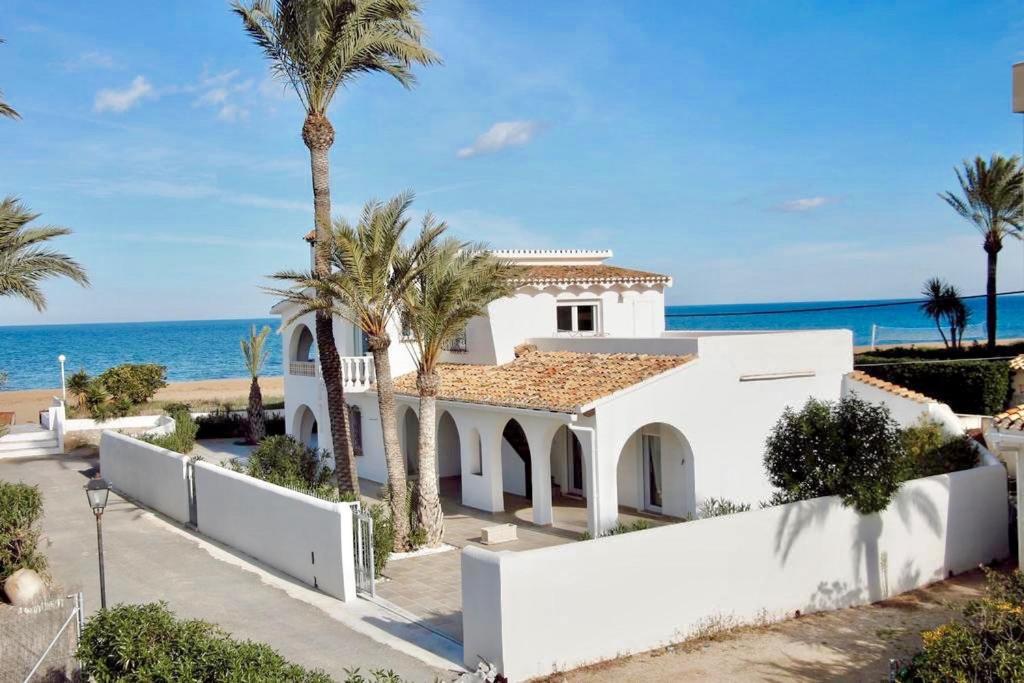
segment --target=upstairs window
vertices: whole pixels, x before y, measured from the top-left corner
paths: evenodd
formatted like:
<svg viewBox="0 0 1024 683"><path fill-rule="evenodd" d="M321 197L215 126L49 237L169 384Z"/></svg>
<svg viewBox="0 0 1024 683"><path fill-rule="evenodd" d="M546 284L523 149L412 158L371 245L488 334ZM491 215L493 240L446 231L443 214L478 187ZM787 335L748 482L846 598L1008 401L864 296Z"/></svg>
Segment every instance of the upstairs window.
<svg viewBox="0 0 1024 683"><path fill-rule="evenodd" d="M597 304L565 304L557 306L556 312L557 332L562 333L570 333L593 334L597 332L598 318Z"/></svg>

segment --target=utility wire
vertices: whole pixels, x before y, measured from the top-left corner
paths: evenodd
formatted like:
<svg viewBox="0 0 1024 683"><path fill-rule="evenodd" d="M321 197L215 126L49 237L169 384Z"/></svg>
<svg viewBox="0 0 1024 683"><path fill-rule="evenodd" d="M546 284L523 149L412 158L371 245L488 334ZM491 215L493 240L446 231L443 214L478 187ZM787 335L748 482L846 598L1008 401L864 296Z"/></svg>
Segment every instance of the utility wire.
<svg viewBox="0 0 1024 683"><path fill-rule="evenodd" d="M674 313L666 312L665 317L687 318L698 317L728 317L762 315L768 315L849 310L867 309L911 305L919 305L928 301L928 299L914 299L897 301L833 306L797 308L773 310L739 311L700 313ZM1024 289L997 293L996 296L1002 296L1024 294ZM960 297L961 300L984 298L986 294L981 294Z"/></svg>

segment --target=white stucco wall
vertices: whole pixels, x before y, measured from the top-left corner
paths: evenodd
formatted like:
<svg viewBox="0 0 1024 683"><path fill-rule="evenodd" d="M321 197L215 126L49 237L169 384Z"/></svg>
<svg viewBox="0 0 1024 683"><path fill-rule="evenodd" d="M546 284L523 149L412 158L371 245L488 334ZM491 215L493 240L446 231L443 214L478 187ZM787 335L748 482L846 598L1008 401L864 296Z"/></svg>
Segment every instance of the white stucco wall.
<svg viewBox="0 0 1024 683"><path fill-rule="evenodd" d="M682 640L708 620L721 617L739 623L870 603L1008 555L1005 470L996 465L908 482L881 515L862 516L830 497L573 544L521 552L493 552L468 546L462 554L464 662L471 667L482 659L496 664L513 682Z"/></svg>
<svg viewBox="0 0 1024 683"><path fill-rule="evenodd" d="M510 493L521 496L526 496L526 471L525 464L508 441L503 438L501 442L501 461L503 490Z"/></svg>
<svg viewBox="0 0 1024 683"><path fill-rule="evenodd" d="M100 441L100 473L118 492L181 523L189 523L189 494L186 476L187 457L113 431L103 431Z"/></svg>
<svg viewBox="0 0 1024 683"><path fill-rule="evenodd" d="M866 401L882 404L888 407L893 418L904 428L910 427L920 422L922 418L929 418L939 423L949 434L960 434L964 432L963 422L946 404L933 401L923 402L897 395L853 378L847 375L843 381L843 395L854 394Z"/></svg>
<svg viewBox="0 0 1024 683"><path fill-rule="evenodd" d="M197 462L195 466L196 505L200 532L328 594L345 601L355 599L352 516L349 504L328 502L207 463Z"/></svg>

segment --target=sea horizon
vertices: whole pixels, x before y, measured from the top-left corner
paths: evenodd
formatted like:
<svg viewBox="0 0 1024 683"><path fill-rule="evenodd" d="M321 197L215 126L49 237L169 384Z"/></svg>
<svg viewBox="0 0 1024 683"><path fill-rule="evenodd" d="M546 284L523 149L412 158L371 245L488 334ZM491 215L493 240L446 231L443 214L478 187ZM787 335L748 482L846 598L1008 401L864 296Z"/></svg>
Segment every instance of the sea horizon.
<svg viewBox="0 0 1024 683"><path fill-rule="evenodd" d="M276 332L281 320L275 317L259 317L80 323L43 323L0 326L0 372L8 372L6 391L59 388L60 372L57 355L67 356L65 371L69 375L82 368L93 375L120 363L155 363L167 366L168 382L242 378L248 377L238 345L251 326L269 325L274 332L268 338L268 358L265 368L265 376L281 375L281 338ZM892 298L717 304L679 304L666 306L666 329L674 331L812 329L851 329L856 347L871 344L873 326L879 326L879 343L896 343L939 339L932 321L920 311L915 299ZM1001 338L1024 337L1024 295L999 297L998 331ZM965 301L972 313L971 339L980 339L984 320L985 299L978 298ZM794 312L789 309L885 304L907 302L900 305L842 310Z"/></svg>

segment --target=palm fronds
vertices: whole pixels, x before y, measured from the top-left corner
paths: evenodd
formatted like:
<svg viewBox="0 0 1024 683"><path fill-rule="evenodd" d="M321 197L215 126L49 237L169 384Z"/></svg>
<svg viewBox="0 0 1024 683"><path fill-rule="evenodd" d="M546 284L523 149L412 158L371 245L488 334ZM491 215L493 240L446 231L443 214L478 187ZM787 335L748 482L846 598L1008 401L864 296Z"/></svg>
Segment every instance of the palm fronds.
<svg viewBox="0 0 1024 683"><path fill-rule="evenodd" d="M249 336L240 340L240 347L248 370L252 379L257 379L268 356L269 352L265 345L266 339L271 331L270 326L265 326L257 333L255 325L252 325Z"/></svg>
<svg viewBox="0 0 1024 683"><path fill-rule="evenodd" d="M0 117L4 117L14 119L19 119L21 115L2 99L2 91L0 91ZM4 39L0 38L0 44L5 43Z"/></svg>
<svg viewBox="0 0 1024 683"><path fill-rule="evenodd" d="M45 246L53 238L70 234L70 229L56 226L27 226L40 215L31 212L16 198L9 196L0 201L0 296L15 296L27 300L40 312L46 308L46 299L40 287L42 281L56 277L66 277L83 286L89 286L89 279L83 268L71 257Z"/></svg>
<svg viewBox="0 0 1024 683"><path fill-rule="evenodd" d="M411 69L414 64L430 65L440 62L440 57L423 45L424 29L419 19L420 9L418 0L278 0L273 3L269 0L234 1L231 8L242 20L245 30L270 60L275 74L292 85L308 112L324 114L338 89L361 73L379 72L389 74L407 88L415 84L415 78Z"/></svg>
<svg viewBox="0 0 1024 683"><path fill-rule="evenodd" d="M995 154L987 161L981 157L977 157L971 162L964 161L962 168L955 169L961 194L948 191L939 195L943 200L982 234L985 239L1001 246L1002 241L1007 235L1019 236L1019 231L1024 225L1024 211L1022 189L1024 179L1017 155L1008 158Z"/></svg>

